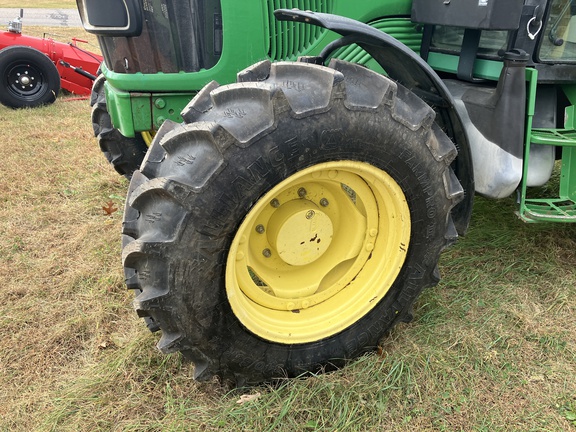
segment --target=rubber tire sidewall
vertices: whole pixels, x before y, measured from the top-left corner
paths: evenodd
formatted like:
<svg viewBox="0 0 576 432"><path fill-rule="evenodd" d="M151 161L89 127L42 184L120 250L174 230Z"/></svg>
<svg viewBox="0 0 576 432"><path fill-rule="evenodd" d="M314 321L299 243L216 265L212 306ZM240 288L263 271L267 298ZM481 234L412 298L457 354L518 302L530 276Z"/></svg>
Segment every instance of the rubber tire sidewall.
<svg viewBox="0 0 576 432"><path fill-rule="evenodd" d="M0 91L0 103L11 108L34 108L39 106L53 103L59 94L61 85L60 76L56 67L52 61L43 53L33 48L25 46L10 46L0 50L0 75L2 91ZM45 81L43 91L30 99L17 97L8 90L9 85L7 79L8 68L16 63L24 64L26 63L31 64L40 71Z"/></svg>

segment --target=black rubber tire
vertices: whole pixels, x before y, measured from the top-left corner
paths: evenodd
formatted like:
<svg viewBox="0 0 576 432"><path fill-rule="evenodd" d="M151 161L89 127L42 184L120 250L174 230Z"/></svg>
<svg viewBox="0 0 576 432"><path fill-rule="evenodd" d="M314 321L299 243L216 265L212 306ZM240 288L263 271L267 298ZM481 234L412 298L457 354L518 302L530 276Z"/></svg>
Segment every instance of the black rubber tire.
<svg viewBox="0 0 576 432"><path fill-rule="evenodd" d="M329 67L300 63L259 63L239 74L240 83L221 87L213 82L200 92L183 112L184 124L166 122L156 136L141 169L134 174L129 190L123 225L123 260L128 288L142 290L133 303L138 315L152 318L163 332L157 347L164 353L179 351L196 365L195 379L204 380L216 375L242 386L342 365L346 361L375 348L382 336L398 322L411 319L411 306L423 288L434 285L440 280L437 264L441 251L457 237L449 210L461 199L463 192L449 165L457 154L453 144L434 122L435 112L411 92L382 76L359 66L333 59ZM401 187L406 197L412 222L410 243L403 267L385 297L369 312L343 331L314 342L286 345L258 337L243 326L232 310L227 298L225 280L227 253L237 230L248 211L272 187L293 174L316 164L339 160L367 162L387 172Z"/></svg>
<svg viewBox="0 0 576 432"><path fill-rule="evenodd" d="M142 136L138 134L132 138L123 136L118 129L113 127L110 115L107 109L107 105L104 88L105 77L100 74L93 84L90 104L92 108L91 118L93 126L94 134L98 141L101 150L106 158L118 173L130 179L135 170L139 168L148 149L147 145Z"/></svg>
<svg viewBox="0 0 576 432"><path fill-rule="evenodd" d="M61 83L57 68L48 56L33 48L25 46L10 46L0 50L0 103L11 108L32 108L53 103L59 94Z"/></svg>

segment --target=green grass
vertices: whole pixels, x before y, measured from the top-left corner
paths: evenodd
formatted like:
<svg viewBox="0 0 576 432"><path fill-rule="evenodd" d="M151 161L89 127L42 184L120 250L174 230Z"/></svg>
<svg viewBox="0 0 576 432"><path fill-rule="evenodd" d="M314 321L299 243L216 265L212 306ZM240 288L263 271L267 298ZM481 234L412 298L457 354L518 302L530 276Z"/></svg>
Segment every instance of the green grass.
<svg viewBox="0 0 576 432"><path fill-rule="evenodd" d="M150 334L131 308L132 295L124 289L120 258L122 199L129 184L108 166L92 136L88 101L68 101L62 96L52 106L31 110L11 110L0 106L2 187L0 191L0 375L0 431L466 431L576 431L576 225L527 225L516 219L513 200L491 201L477 198L469 234L444 253L441 261L442 283L422 294L416 305L414 322L398 326L382 342L379 352L358 359L342 370L312 377L285 381L278 385L231 391L215 381L198 384L193 379L193 365L183 363L179 355L162 356L154 347L159 336ZM101 209L110 199L120 210L109 216ZM243 394L255 396L251 401L237 404Z"/></svg>

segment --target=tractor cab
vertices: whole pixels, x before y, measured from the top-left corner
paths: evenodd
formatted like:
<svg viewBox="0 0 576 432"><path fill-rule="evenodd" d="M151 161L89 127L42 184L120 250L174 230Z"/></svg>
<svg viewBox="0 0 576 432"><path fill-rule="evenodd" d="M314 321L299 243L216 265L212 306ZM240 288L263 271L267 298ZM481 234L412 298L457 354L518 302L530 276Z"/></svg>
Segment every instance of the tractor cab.
<svg viewBox="0 0 576 432"><path fill-rule="evenodd" d="M470 0L455 2L436 0L414 0L411 20L423 24L421 56L441 75L455 100L456 107L466 125L466 131L471 147L476 192L491 198L502 198L518 191L520 217L527 221L576 221L576 140L574 117L576 66L576 2L572 0L519 0L504 2ZM550 197L528 198L529 187L544 186L553 175L556 164L560 166L560 181L558 195Z"/></svg>

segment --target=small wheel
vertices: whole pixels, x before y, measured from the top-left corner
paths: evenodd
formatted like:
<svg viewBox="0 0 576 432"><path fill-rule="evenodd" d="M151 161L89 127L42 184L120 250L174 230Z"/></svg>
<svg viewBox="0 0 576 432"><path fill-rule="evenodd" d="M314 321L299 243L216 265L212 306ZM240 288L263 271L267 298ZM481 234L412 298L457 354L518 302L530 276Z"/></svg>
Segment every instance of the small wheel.
<svg viewBox="0 0 576 432"><path fill-rule="evenodd" d="M113 127L110 115L107 109L107 105L104 88L105 79L104 75L99 75L93 84L91 97L92 115L91 113L94 134L105 157L118 173L130 179L134 171L139 168L148 149L144 136L137 135L133 138L126 137L117 129Z"/></svg>
<svg viewBox="0 0 576 432"><path fill-rule="evenodd" d="M464 194L450 167L457 148L434 122L434 111L414 94L385 77L359 66L333 59L330 67L302 63L262 62L239 74L239 83L220 87L209 83L183 111L184 125L167 121L158 132L142 166L132 177L123 223L123 257L128 287L139 290L134 304L139 316L152 319L163 334L157 346L164 352L180 351L195 364L195 377L200 380L217 375L244 385L339 365L377 346L381 337L399 321L409 320L412 304L422 290L439 282L437 264L441 251L457 237L450 211Z"/></svg>
<svg viewBox="0 0 576 432"><path fill-rule="evenodd" d="M56 99L60 90L60 76L54 63L43 53L33 48L24 46L11 46L0 50L0 80L0 103L12 108L30 108L53 103Z"/></svg>

